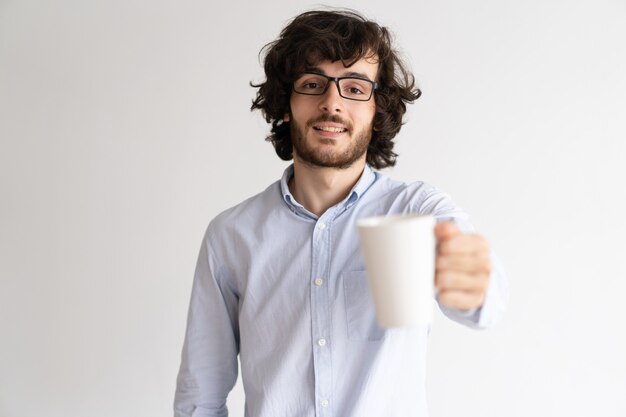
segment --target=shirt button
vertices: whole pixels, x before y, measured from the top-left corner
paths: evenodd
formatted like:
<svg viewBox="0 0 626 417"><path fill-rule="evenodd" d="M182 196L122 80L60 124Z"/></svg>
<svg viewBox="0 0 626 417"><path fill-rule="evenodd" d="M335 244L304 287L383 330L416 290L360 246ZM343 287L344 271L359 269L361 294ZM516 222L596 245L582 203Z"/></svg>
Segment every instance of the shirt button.
<svg viewBox="0 0 626 417"><path fill-rule="evenodd" d="M326 227L327 226L323 223L319 223L317 226L319 230L324 230Z"/></svg>
<svg viewBox="0 0 626 417"><path fill-rule="evenodd" d="M326 345L326 343L327 343L325 338L320 338L318 341L318 345L322 347Z"/></svg>
<svg viewBox="0 0 626 417"><path fill-rule="evenodd" d="M320 405L323 407L328 407L329 403L329 401L325 399L324 399L320 401Z"/></svg>
<svg viewBox="0 0 626 417"><path fill-rule="evenodd" d="M314 281L315 285L318 286L322 286L323 284L323 279L321 278L316 278Z"/></svg>

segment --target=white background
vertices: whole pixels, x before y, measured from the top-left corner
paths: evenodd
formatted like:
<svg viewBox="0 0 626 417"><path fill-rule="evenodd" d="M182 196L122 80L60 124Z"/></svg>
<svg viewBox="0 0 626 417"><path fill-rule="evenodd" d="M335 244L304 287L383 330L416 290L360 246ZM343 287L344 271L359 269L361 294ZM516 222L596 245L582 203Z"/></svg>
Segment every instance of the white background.
<svg viewBox="0 0 626 417"><path fill-rule="evenodd" d="M257 53L294 15L315 5L284 0L250 2L79 0L0 0L0 417L109 417L170 416L193 271L204 228L217 213L260 191L280 177L285 165L263 139L269 130L259 114L248 111L255 91L247 83L264 79ZM494 331L470 331L438 315L430 343L428 394L432 416L626 416L626 341L624 324L626 203L626 5L625 1L360 1L334 3L354 7L392 29L425 94L409 111L406 124L398 138L399 164L387 174L406 181L425 180L450 193L494 246L508 272L512 293L508 315ZM232 416L243 416L243 394L239 384L229 399Z"/></svg>

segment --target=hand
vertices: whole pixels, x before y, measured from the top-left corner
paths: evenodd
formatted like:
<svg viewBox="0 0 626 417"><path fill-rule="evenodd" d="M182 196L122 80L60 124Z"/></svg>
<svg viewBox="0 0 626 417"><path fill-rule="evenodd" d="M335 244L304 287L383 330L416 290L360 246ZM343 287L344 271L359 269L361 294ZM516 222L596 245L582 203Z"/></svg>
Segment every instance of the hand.
<svg viewBox="0 0 626 417"><path fill-rule="evenodd" d="M435 225L435 235L438 241L435 268L435 285L438 291L439 302L448 307L464 310L468 310L479 307L483 304L491 272L490 248L488 242L480 236L475 234L463 234L453 222L445 222Z"/></svg>

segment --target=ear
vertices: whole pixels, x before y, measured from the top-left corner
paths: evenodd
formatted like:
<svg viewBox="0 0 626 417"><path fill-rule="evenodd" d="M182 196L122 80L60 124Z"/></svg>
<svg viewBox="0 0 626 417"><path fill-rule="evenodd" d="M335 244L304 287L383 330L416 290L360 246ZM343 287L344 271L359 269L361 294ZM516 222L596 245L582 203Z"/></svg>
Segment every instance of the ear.
<svg viewBox="0 0 626 417"><path fill-rule="evenodd" d="M284 121L282 122L288 122L290 121L290 117L288 113L285 113L282 120Z"/></svg>

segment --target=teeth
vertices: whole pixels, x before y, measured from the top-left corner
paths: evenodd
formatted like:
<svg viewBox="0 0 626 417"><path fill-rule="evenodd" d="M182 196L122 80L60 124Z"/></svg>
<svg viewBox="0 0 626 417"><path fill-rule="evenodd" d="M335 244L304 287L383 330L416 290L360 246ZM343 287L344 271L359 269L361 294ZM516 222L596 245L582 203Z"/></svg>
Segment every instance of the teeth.
<svg viewBox="0 0 626 417"><path fill-rule="evenodd" d="M346 130L343 128L333 127L319 126L314 127L318 130L329 132L338 133L344 132Z"/></svg>

